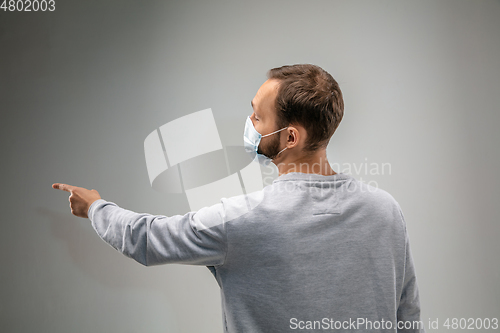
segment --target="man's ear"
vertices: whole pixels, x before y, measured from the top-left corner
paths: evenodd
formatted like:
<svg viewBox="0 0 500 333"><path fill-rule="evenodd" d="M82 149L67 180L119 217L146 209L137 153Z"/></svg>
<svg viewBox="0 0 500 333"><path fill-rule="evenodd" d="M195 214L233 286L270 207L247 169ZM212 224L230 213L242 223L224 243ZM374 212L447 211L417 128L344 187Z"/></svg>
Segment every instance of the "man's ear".
<svg viewBox="0 0 500 333"><path fill-rule="evenodd" d="M299 131L296 127L292 126L289 126L286 130L287 139L286 146L289 149L297 146L298 145L301 138L301 135Z"/></svg>

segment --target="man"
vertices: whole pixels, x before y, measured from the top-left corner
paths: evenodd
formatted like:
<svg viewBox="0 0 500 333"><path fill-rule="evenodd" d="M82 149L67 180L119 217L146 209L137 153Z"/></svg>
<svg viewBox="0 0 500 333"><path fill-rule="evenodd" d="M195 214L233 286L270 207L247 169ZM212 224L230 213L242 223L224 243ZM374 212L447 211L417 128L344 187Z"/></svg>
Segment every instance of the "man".
<svg viewBox="0 0 500 333"><path fill-rule="evenodd" d="M360 182L351 176L333 171L326 157L326 146L343 118L343 98L339 86L332 76L317 66L305 64L270 69L269 78L260 88L251 102L254 111L247 121L245 132L245 147L262 158L268 158L278 167L279 177L261 191L242 196L221 199L221 203L185 214L170 217L136 213L119 207L114 203L101 199L97 191L56 183L52 187L70 192L71 211L75 216L88 217L99 236L120 252L146 266L170 263L205 265L212 271L221 289L224 332L272 332L341 330L345 331L422 332L418 288L404 218L397 201L388 193Z"/></svg>

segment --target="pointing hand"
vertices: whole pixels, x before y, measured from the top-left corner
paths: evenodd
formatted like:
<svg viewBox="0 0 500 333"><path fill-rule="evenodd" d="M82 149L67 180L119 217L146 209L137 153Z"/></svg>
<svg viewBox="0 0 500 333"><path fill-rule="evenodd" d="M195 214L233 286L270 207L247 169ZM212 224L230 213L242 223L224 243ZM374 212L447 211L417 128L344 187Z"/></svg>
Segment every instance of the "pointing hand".
<svg viewBox="0 0 500 333"><path fill-rule="evenodd" d="M70 193L69 199L71 211L70 212L76 216L84 218L88 218L88 210L91 204L95 201L101 198L97 190L93 190L95 189L89 190L85 188L68 185L66 184L56 183L52 185L52 188L61 190L66 191Z"/></svg>

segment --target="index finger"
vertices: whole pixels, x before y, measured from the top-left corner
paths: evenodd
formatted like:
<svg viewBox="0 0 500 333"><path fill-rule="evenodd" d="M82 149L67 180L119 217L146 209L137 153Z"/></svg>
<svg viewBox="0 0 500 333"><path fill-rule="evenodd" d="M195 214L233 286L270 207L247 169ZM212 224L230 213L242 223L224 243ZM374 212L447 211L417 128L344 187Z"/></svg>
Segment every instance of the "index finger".
<svg viewBox="0 0 500 333"><path fill-rule="evenodd" d="M55 183L52 185L52 188L61 190L65 191L70 192L76 187L67 184Z"/></svg>

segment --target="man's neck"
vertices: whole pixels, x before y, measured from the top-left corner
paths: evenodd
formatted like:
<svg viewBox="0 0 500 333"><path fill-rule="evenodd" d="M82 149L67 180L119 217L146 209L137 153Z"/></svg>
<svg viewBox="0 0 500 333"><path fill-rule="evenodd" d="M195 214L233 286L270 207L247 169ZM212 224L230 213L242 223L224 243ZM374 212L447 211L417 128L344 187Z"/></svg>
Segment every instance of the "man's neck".
<svg viewBox="0 0 500 333"><path fill-rule="evenodd" d="M281 175L293 172L307 173L324 175L327 176L337 174L331 167L327 159L326 154L326 148L313 154L309 155L298 156L298 157L291 156L287 159L283 161L273 161L277 167L281 177Z"/></svg>

